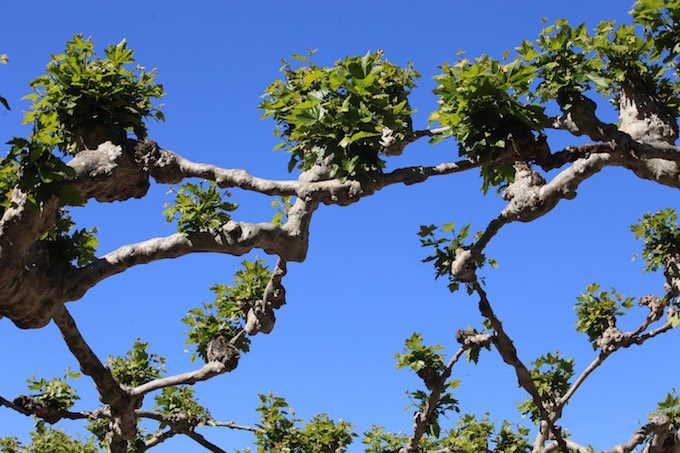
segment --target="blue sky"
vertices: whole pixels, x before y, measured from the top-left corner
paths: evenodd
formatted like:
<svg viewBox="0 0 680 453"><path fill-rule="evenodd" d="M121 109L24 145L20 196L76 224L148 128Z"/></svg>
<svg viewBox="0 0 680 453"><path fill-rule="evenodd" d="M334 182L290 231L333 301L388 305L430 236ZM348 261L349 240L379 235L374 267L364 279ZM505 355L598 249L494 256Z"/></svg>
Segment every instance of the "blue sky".
<svg viewBox="0 0 680 453"><path fill-rule="evenodd" d="M265 87L278 76L279 58L317 47L316 62L329 65L339 57L381 48L397 64L412 61L423 76L410 101L418 109L415 126L423 128L437 101L431 92L438 66L463 48L470 57L486 52L496 57L524 39L535 39L543 17L595 24L602 19L626 20L630 2L615 0L558 2L489 0L436 2L376 1L317 2L136 1L98 2L3 1L0 53L9 53L10 64L0 69L0 92L12 103L12 112L0 111L0 140L28 134L20 122L29 80L41 74L50 54L59 52L74 32L92 36L99 49L126 38L141 64L156 68L166 88L164 124L151 124L150 135L162 145L194 160L247 170L261 177L286 178L287 155L270 150L276 143L271 122L259 120L258 100ZM416 235L419 225L453 221L480 229L504 206L493 193L482 197L477 173L441 177L416 186L389 188L350 207L322 207L313 218L308 258L303 264L291 264L285 281L289 303L277 313L278 323L271 335L258 335L236 371L196 386L198 396L216 418L254 424L258 392L272 391L286 398L303 419L322 411L354 423L359 434L375 423L394 431L410 431L412 416L404 392L419 384L413 374L395 369L393 355L413 331L420 331L428 342L439 342L455 353L455 330L480 323L475 298L447 292L444 281L434 282L432 267L419 262L424 255ZM621 169L607 169L582 185L577 199L561 203L552 213L530 224L511 224L489 245L488 254L498 260L501 268L485 273L490 298L525 362L554 349L575 356L579 371L595 356L584 335L574 331L574 297L593 281L636 297L661 290L661 275L641 274L642 264L630 258L641 249L627 228L646 211L678 206L678 192L639 179ZM152 350L166 356L170 374L196 367L184 351L181 318L187 310L211 298L209 285L230 280L242 257L200 255L138 267L104 282L69 307L87 340L100 357L124 353L138 336L151 343ZM642 346L617 353L585 383L566 410L563 424L579 440L604 449L627 439L669 389L678 385L680 347L676 331ZM77 366L54 327L22 332L5 319L0 320L0 394L7 399L26 391L25 380L33 375L52 377ZM145 199L113 204L93 204L73 212L80 225L99 227L100 252L174 231L161 215L168 187L155 185ZM454 374L463 381L456 393L463 411L519 421L515 403L525 397L511 371L494 351L483 353L479 365L457 364ZM456 160L456 143L449 141L434 146L419 142L388 164L392 167ZM238 220L267 221L274 214L267 197L235 191ZM0 409L0 436L14 435L26 440L32 420ZM250 445L250 435L212 428L204 435L228 451ZM162 452L199 451L191 441L176 437L157 449ZM82 399L75 408L91 409L97 401L90 381L79 380ZM549 137L554 149L580 142L560 133ZM60 425L71 433L84 433L79 423ZM614 121L614 114L606 104L601 110L604 117ZM633 314L630 326L641 318Z"/></svg>

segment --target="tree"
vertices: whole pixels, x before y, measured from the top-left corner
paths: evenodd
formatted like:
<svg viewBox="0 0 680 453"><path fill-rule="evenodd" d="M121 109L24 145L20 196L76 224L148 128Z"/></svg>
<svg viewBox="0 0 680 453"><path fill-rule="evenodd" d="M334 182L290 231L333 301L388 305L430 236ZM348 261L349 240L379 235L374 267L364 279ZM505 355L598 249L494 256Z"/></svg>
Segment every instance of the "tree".
<svg viewBox="0 0 680 453"><path fill-rule="evenodd" d="M32 81L31 106L24 119L33 128L30 136L13 138L1 168L3 201L0 225L0 314L22 329L39 329L54 321L84 374L94 381L102 406L88 410L73 410L79 395L68 381L79 375L68 370L62 379L30 378L29 393L10 400L0 397L0 405L36 419L36 429L28 446L11 437L0 440L3 451L145 451L176 435L185 435L210 451L223 451L195 428L209 426L252 431L258 451L342 451L358 437L350 423L320 414L303 424L282 397L261 394L260 423L253 427L219 421L194 399L193 385L234 370L256 334L273 332L276 311L286 303L284 282L288 263L305 261L312 215L323 205L350 206L390 185L422 183L432 177L480 169L482 191L500 193L507 206L481 231L471 236L469 227L423 225L418 234L438 277L445 277L452 292L463 289L476 300L484 324L457 331L458 350L447 359L441 345L429 345L415 332L396 356L398 367L413 370L424 386L409 393L414 405L413 432L395 435L376 425L361 438L368 452L464 451L588 451L560 425L563 411L585 380L613 354L648 341L680 325L680 227L673 208L646 214L630 229L641 242L648 272L663 272L666 283L656 296L628 297L593 283L576 299L577 331L585 333L597 356L585 370L577 373L573 359L550 351L526 365L490 302L481 273L498 264L484 253L489 242L510 223L534 221L553 210L562 199L574 199L580 184L606 167L621 167L641 178L680 189L680 151L677 147L679 103L680 3L675 1L638 0L631 11L633 25L602 22L594 31L562 20L545 28L535 42L523 42L501 61L485 56L442 65L435 93L440 99L429 129L414 129L409 95L419 76L413 67L394 65L379 51L341 59L331 68L315 65L312 54L295 56L281 67L281 78L267 87L260 107L276 124L281 148L291 153L289 171L299 171L297 179L281 181L255 177L246 172L191 162L147 137L147 121L165 119L157 101L165 93L154 72L133 65L135 56L124 41L96 54L92 41L76 34L62 54L51 57L46 74ZM273 266L259 260L245 261L231 284L214 285L215 300L186 313L187 343L205 365L184 374L165 376L165 361L139 338L126 355L102 360L92 351L66 306L107 278L139 265L205 251L240 256L256 248L279 258ZM497 425L486 415L463 414L448 432L441 429L441 417L459 410L453 369L463 356L476 364L482 349L494 349L512 369L528 397L518 407L537 427L534 441L528 439L529 429L505 421ZM138 242L98 257L95 229L77 229L68 207L145 197L151 181L177 187L164 215L178 226L175 235ZM680 399L671 388L644 425L611 451L677 452L680 448ZM453 138L457 143L461 161L385 171L385 162L419 139L435 142ZM276 197L272 222L252 223L233 220L239 208L226 190L234 188ZM87 420L92 437L78 440L51 426L64 420ZM550 150L547 132L563 130L590 143ZM596 95L611 101L619 111L620 124L605 123L596 116ZM636 300L645 317L633 330L620 330L619 321ZM157 421L157 430L146 433L139 420ZM154 405L144 399L154 392Z"/></svg>

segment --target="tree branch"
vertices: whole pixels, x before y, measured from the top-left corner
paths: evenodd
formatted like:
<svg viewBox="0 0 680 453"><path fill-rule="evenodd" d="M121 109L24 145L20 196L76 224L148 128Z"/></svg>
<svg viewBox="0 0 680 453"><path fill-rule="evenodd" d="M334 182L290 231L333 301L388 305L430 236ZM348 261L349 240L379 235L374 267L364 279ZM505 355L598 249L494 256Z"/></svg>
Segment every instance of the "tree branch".
<svg viewBox="0 0 680 453"><path fill-rule="evenodd" d="M223 373L227 371L227 367L221 362L214 361L206 363L203 367L196 370L168 377L156 379L136 387L130 390L131 396L140 396L148 393L157 390L167 387L181 385L189 385L204 381Z"/></svg>
<svg viewBox="0 0 680 453"><path fill-rule="evenodd" d="M414 419L413 434L410 439L408 446L404 449L404 453L418 452L420 440L433 420L442 394L445 390L447 385L447 381L451 375L453 367L464 353L468 350L474 347L483 347L487 346L491 343L492 339L491 335L485 334L479 334L465 339L462 346L449 361L439 377L438 381L431 390L426 403L424 407L414 415Z"/></svg>
<svg viewBox="0 0 680 453"><path fill-rule="evenodd" d="M531 397L538 411L541 420L547 422L551 433L555 438L560 446L566 450L566 445L561 436L560 432L555 426L551 414L542 399L528 369L519 358L514 344L503 328L502 324L494 312L489 301L486 293L475 277L471 283L472 288L479 295L479 310L483 317L488 320L496 334L491 338L504 362L513 367L518 380L518 384L527 391Z"/></svg>
<svg viewBox="0 0 680 453"><path fill-rule="evenodd" d="M98 391L101 401L111 408L111 413L114 424L113 430L112 451L123 451L127 449L127 441L133 438L136 432L136 418L134 414L135 399L124 389L118 384L108 368L104 366L88 345L80 333L73 319L62 304L55 312L54 321L60 330L69 349L79 362L81 371L92 378Z"/></svg>

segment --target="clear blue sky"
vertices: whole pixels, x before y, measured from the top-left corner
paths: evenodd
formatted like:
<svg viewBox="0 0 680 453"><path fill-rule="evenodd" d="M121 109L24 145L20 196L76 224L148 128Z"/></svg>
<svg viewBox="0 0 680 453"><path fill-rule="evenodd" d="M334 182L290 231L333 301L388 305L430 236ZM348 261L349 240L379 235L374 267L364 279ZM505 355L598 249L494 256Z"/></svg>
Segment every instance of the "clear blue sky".
<svg viewBox="0 0 680 453"><path fill-rule="evenodd" d="M279 58L318 47L317 61L326 65L343 56L381 47L392 61L402 64L412 60L423 76L412 97L418 127L425 127L427 114L435 108L433 74L461 48L471 57L486 52L496 56L540 31L542 16L593 24L602 19L626 20L630 2L617 0L555 2L484 0L433 1L253 2L207 0L194 2L121 0L117 2L5 0L1 9L0 52L9 54L10 64L0 69L0 91L14 106L11 112L0 111L0 140L29 132L19 122L29 79L41 74L50 54L59 52L74 33L92 35L99 48L126 37L143 65L157 67L168 94L164 100L167 123L151 125L151 138L187 157L274 178L286 178L287 155L273 151L272 123L259 120L258 99L264 88L278 76ZM322 411L353 422L361 433L374 423L395 431L411 431L411 414L404 392L419 384L413 374L395 369L393 354L403 347L403 339L415 330L455 351L454 330L479 323L475 299L463 294L450 295L442 282L434 282L432 267L419 262L424 255L416 235L419 225L452 221L480 229L504 206L497 195L481 196L479 177L473 173L439 178L413 187L391 187L350 207L322 207L314 216L307 262L290 265L286 283L288 300L271 335L258 335L236 371L196 386L199 398L218 419L255 423L258 392L272 391L286 397L301 418ZM593 280L635 296L661 291L661 275L643 275L641 262L630 259L640 248L627 228L646 211L679 206L678 192L644 181L621 169L607 169L581 186L577 200L562 202L552 213L530 224L512 224L487 249L501 268L485 274L490 298L525 362L555 348L575 357L579 371L595 356L585 337L574 330L574 297ZM202 254L138 267L104 282L69 307L92 348L102 357L125 352L138 335L151 343L152 350L166 356L170 374L191 369L190 355L184 352L181 318L188 309L210 299L209 285L229 281L242 258ZM673 332L642 347L619 352L588 380L565 411L564 425L579 440L606 449L628 438L665 393L680 382L678 332ZM64 367L78 368L54 327L22 332L6 320L0 320L0 394L8 399L26 391L25 379L33 375L51 377L61 374ZM161 214L167 187L154 185L147 198L119 204L93 204L74 212L80 224L98 226L102 254L121 245L173 232ZM483 353L478 367L459 363L454 374L463 381L457 392L463 410L479 414L489 411L494 419L520 419L514 403L525 398L510 370L494 351ZM391 167L456 160L457 153L454 141L433 146L420 142L390 163ZM273 212L266 197L235 191L238 220L269 220ZM15 435L26 440L32 420L0 409L0 436ZM228 450L250 446L251 436L214 428L203 431L208 438ZM191 441L176 437L157 449L162 452L199 451ZM90 381L81 378L82 399L75 408L90 409L97 403ZM549 139L556 149L576 141L557 134ZM84 432L78 423L67 422L60 425L71 433ZM613 120L611 108L602 113Z"/></svg>

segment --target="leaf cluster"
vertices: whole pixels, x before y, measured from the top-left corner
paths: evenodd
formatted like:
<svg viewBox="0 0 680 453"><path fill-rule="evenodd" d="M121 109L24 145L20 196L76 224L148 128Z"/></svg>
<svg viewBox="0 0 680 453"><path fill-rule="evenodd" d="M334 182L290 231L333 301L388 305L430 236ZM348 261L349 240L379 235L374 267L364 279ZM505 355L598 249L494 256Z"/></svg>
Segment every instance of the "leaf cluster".
<svg viewBox="0 0 680 453"><path fill-rule="evenodd" d="M574 28L565 20L557 20L554 24L543 29L535 43L524 41L515 49L526 63L535 66L537 77L540 81L530 96L544 102L554 99L565 109L565 102L575 94L578 95L588 90L593 82L604 88L607 83L597 75L602 66L602 61L591 53L591 37L584 23Z"/></svg>
<svg viewBox="0 0 680 453"><path fill-rule="evenodd" d="M259 452L277 451L295 453L343 453L356 435L352 432L353 426L349 423L342 420L334 421L325 414L318 414L303 426L299 426L302 420L295 418L294 412L284 398L270 394L259 394L260 402L256 410L260 415L260 422L256 425L261 431L256 433L256 444Z"/></svg>
<svg viewBox="0 0 680 453"><path fill-rule="evenodd" d="M31 81L33 92L25 97L33 103L25 116L24 123L34 125L32 140L42 143L50 147L57 147L66 154L75 154L80 148L96 146L107 139L119 144L128 130L134 132L138 139L146 138L147 128L145 122L146 118L164 119L162 112L153 104L153 100L164 96L163 87L155 82L155 70L147 71L140 66L130 67L134 62L134 51L129 49L125 40L104 50L104 59L96 55L91 38L84 39L82 35L75 35L66 45L65 53L53 55L46 69L47 73ZM102 141L92 143L94 137Z"/></svg>
<svg viewBox="0 0 680 453"><path fill-rule="evenodd" d="M107 364L117 382L125 386L134 387L141 385L161 376L164 371L165 359L157 354L148 352L147 350L149 343L142 342L138 337L134 342L132 350L127 351L124 357L116 357L110 356L107 360Z"/></svg>
<svg viewBox="0 0 680 453"><path fill-rule="evenodd" d="M215 293L215 300L211 303L205 303L201 307L190 310L181 321L188 326L186 344L194 346L196 351L191 360L195 360L197 355L207 362L207 348L210 341L222 335L232 338L240 332L244 325L248 309L257 301L262 299L267 285L271 277L271 273L265 262L259 259L251 261L243 260L241 269L237 270L234 277L233 285L229 286L221 284L212 286L211 290ZM246 353L249 349L250 339L242 335L235 346Z"/></svg>
<svg viewBox="0 0 680 453"><path fill-rule="evenodd" d="M453 64L441 65L441 74L434 77L437 83L434 93L439 97L437 110L430 115L430 120L447 128L444 134L436 138L435 141L454 136L459 144L459 156L466 156L475 161L489 162L483 168L483 192L487 191L490 186L496 186L512 180L509 165L490 164L506 151L519 151L537 141L546 121L543 106L530 102L527 97L531 83L536 75L536 69L519 59L504 63L484 55L471 61L465 57Z"/></svg>
<svg viewBox="0 0 680 453"><path fill-rule="evenodd" d="M669 417L671 421L671 425L670 427L673 433L680 431L680 396L675 388L667 394L664 400L659 402L655 412L650 415L650 419L655 415L665 415Z"/></svg>
<svg viewBox="0 0 680 453"><path fill-rule="evenodd" d="M574 376L574 363L573 358L564 359L559 352L548 353L540 357L533 362L530 373L540 396L545 401L555 401L566 393L569 388L569 380ZM518 405L520 412L524 415L530 415L530 418L537 424L539 420L539 411L532 399L523 401Z"/></svg>
<svg viewBox="0 0 680 453"><path fill-rule="evenodd" d="M400 432L396 434L394 433L386 432L382 426L373 425L367 432L363 433L363 438L362 443L366 445L365 450L366 453L396 453L405 445L408 440L408 436Z"/></svg>
<svg viewBox="0 0 680 453"><path fill-rule="evenodd" d="M633 8L630 13L638 24L640 24L644 27L647 38L654 43L655 49L658 55L665 55L665 62L673 60L680 54L680 0L637 0Z"/></svg>
<svg viewBox="0 0 680 453"><path fill-rule="evenodd" d="M457 233L455 230L455 225L452 221L451 223L445 224L440 228L434 225L421 225L419 232L417 233L420 238L421 247L432 247L432 254L421 260L423 262L432 262L435 269L435 279L445 276L449 278L449 288L452 293L460 288L460 282L451 272L451 267L456 258L458 250L468 250L472 248L474 241L480 237L481 232L477 232L473 237L471 242L467 242L470 232L470 225L465 225ZM498 267L496 260L492 258L488 258L482 253L475 255L475 264L477 268L481 268L487 263L494 268ZM450 239L443 235L450 234Z"/></svg>
<svg viewBox="0 0 680 453"><path fill-rule="evenodd" d="M426 346L423 342L422 336L418 333L413 333L405 342L404 352L394 354L397 361L396 365L398 369L405 368L409 368L425 381L427 386L430 387L430 383L438 378L445 369L444 357L442 353L443 347L440 345Z"/></svg>
<svg viewBox="0 0 680 453"><path fill-rule="evenodd" d="M164 212L167 222L170 223L176 220L178 231L185 233L216 232L230 220L230 213L238 209L238 204L227 201L231 194L225 190L222 194L215 183L211 181L207 185L202 182L198 184L188 183L183 184L175 191L175 200L173 204L166 203Z"/></svg>
<svg viewBox="0 0 680 453"><path fill-rule="evenodd" d="M192 427L201 426L207 424L211 418L207 409L202 406L195 400L193 387L189 386L173 386L164 388L161 393L155 397L154 407L174 419L178 419ZM162 422L161 429L165 426Z"/></svg>
<svg viewBox="0 0 680 453"><path fill-rule="evenodd" d="M66 380L80 377L80 374L67 370L62 378L56 378L49 380L43 378L37 379L34 377L28 380L28 388L38 393L32 395L33 399L41 403L47 408L53 410L67 410L71 408L79 398L74 388L69 385Z"/></svg>
<svg viewBox="0 0 680 453"><path fill-rule="evenodd" d="M643 217L638 224L631 226L631 230L635 235L637 239L642 239L644 245L642 257L647 263L645 271L650 272L654 272L665 265L666 260L676 258L680 255L680 227L678 224L678 216L674 209L667 208L653 213L645 213Z"/></svg>
<svg viewBox="0 0 680 453"><path fill-rule="evenodd" d="M62 209L55 225L40 238L40 243L44 245L49 251L51 259L56 262L65 263L71 266L84 266L93 262L96 258L96 251L99 243L96 237L97 230L96 227L77 229L70 215Z"/></svg>
<svg viewBox="0 0 680 453"><path fill-rule="evenodd" d="M27 445L23 445L14 437L9 437L0 439L0 452L5 453L70 453L74 452L83 453L97 453L98 449L95 447L93 439L82 441L65 433L57 428L49 427L39 424L34 432L31 433L31 442Z"/></svg>
<svg viewBox="0 0 680 453"><path fill-rule="evenodd" d="M600 285L594 283L586 286L586 291L577 297L577 303L575 307L577 314L576 328L578 332L586 333L589 341L595 350L598 348L597 341L602 335L608 327L616 325L616 317L620 316L624 314L624 309L629 309L633 306L634 297L624 297L614 289L610 292L600 290Z"/></svg>
<svg viewBox="0 0 680 453"><path fill-rule="evenodd" d="M499 453L527 453L532 450L528 440L529 429L519 425L515 428L507 421L503 422L500 430L496 431L494 423L490 421L487 415L480 419L470 414L464 414L456 424L455 428L451 429L446 436L439 441L439 448L448 448L452 451L481 451Z"/></svg>
<svg viewBox="0 0 680 453"><path fill-rule="evenodd" d="M64 161L54 154L49 146L37 141L15 137L8 142L10 149L7 156L0 163L7 176L12 172L16 171L16 180L15 185L27 193L29 203L36 208L41 208L43 204L54 196L58 196L63 204L79 206L83 204L82 198L68 182L76 176L74 169L67 165Z"/></svg>
<svg viewBox="0 0 680 453"><path fill-rule="evenodd" d="M419 74L409 66L402 68L384 59L383 52L379 51L362 56L353 56L337 61L333 67L321 67L312 63L311 57L293 56L303 64L295 68L285 60L281 71L283 77L266 88L260 108L264 111L263 117L272 117L277 125L275 132L283 141L276 147L291 152L289 171L297 167L302 171L308 170L321 160L328 159L330 166L328 177L346 179L372 179L381 172L385 164L382 156L391 153L390 147L408 139L412 131L411 120L412 110L408 101L408 96Z"/></svg>

